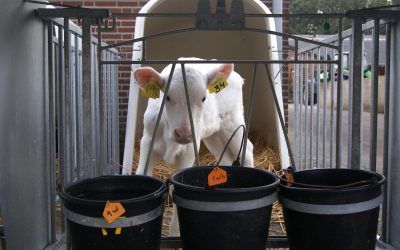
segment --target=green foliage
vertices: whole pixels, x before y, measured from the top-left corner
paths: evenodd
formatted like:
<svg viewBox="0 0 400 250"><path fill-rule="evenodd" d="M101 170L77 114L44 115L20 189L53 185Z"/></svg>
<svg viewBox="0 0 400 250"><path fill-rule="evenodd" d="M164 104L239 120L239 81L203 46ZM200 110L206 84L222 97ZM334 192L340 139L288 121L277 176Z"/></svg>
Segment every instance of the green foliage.
<svg viewBox="0 0 400 250"><path fill-rule="evenodd" d="M359 9L390 5L390 1L386 0L290 0L289 9L289 14L324 14L341 13L345 14L349 10L355 10ZM320 34L325 35L338 33L338 19L327 20L323 18L289 18L289 34L313 34L315 35ZM351 28L352 24L351 20L344 18L342 20L342 29L343 31ZM322 25L327 21L331 24L331 28L328 30L323 30Z"/></svg>

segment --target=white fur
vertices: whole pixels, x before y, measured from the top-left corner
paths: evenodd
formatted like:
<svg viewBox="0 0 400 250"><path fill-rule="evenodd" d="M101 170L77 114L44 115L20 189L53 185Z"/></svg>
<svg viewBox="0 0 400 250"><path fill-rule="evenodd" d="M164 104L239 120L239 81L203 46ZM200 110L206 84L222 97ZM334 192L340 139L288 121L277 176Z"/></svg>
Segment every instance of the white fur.
<svg viewBox="0 0 400 250"><path fill-rule="evenodd" d="M194 123L197 145L198 150L201 139L218 160L221 155L222 151L233 132L239 125L244 124L244 116L242 94L242 86L244 82L240 75L233 71L233 65L213 64L185 64L187 82ZM160 159L164 160L167 165L176 165L176 171L193 166L195 156L192 142L178 143L174 131L187 135L191 132L181 68L179 64L175 67L168 95L170 99L166 103L159 126L147 174L152 176L155 163ZM134 74L139 84L142 88L149 79L155 80L159 85L162 91L158 99L149 99L147 108L144 117L144 130L141 142L139 165L136 174L143 174L151 141L165 89L167 84L170 71L172 66L168 65L159 75L148 76L149 72L153 72L151 68L143 68L136 70ZM231 165L238 155L242 136L242 129L235 135L221 161L221 165ZM207 87L220 75L226 76L229 86L217 94L209 94ZM170 227L170 235L179 235L179 228L175 204L174 211ZM245 166L253 167L253 144L248 140ZM201 60L196 58L181 58L178 60ZM201 102L205 96L207 100Z"/></svg>

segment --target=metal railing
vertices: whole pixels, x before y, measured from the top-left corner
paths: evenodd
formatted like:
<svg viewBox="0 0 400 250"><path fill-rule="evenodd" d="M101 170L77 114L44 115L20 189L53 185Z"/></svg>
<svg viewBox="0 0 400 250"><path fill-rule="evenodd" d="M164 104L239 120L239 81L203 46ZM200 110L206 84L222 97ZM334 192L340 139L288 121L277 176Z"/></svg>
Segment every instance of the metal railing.
<svg viewBox="0 0 400 250"><path fill-rule="evenodd" d="M305 169L314 168L314 163L308 164L308 161L313 162L314 157L313 150L314 144L312 139L308 145L308 142L313 134L313 109L302 103L299 98L303 98L303 69L305 72L305 82L307 83L309 78L308 71L308 65L314 68L313 64L317 64L318 73L322 63L324 76L323 83L323 113L322 164L319 164L319 153L316 154L316 163L315 167L342 167L342 136L343 98L342 49L344 34L341 29L341 19L345 17L353 19L353 28L351 32L352 40L351 63L351 86L349 83L349 89L353 93L349 99L351 104L349 118L350 130L347 167L359 169L361 167L362 123L362 93L362 79L361 75L362 69L361 61L362 51L362 40L363 34L362 23L362 19L369 18L374 18L374 40L376 46L376 39L380 23L379 20L384 16L388 18L394 18L396 13L387 13L383 11L378 14L374 11L365 12L354 11L346 15L342 14L332 15L322 15L318 14L312 15L251 15L251 17L291 17L338 18L339 22L338 39L338 45L332 44L335 41L329 40L322 42L318 42L286 34L275 32L268 30L261 30L243 27L241 30L245 30L253 32L260 32L280 36L285 36L295 40L295 58L289 62L295 64L295 104L294 121L296 130L295 134L296 136L294 148L295 150L293 157L290 152L293 167L297 166L300 169ZM153 38L185 32L200 30L197 26L193 28L171 31L140 38L134 39L111 45L102 46L101 44L95 47L91 44L90 48L83 48L83 51L91 51L93 65L86 65L82 59L83 70L88 69L86 77L99 78L103 78L107 81L107 73L103 72L115 65L120 64L180 64L184 73L185 64L196 63L231 63L250 64L254 65L254 76L255 76L257 65L261 64L264 65L269 79L269 83L272 84L272 78L268 69L269 66L276 63L288 63L284 60L231 60L209 61L188 61L164 60L147 60L145 56L146 54L146 41ZM100 89L93 86L92 91L102 93L106 92L106 98L100 98L100 94L91 99L93 109L85 109L85 97L88 93L85 94L85 88L82 89L83 101L83 120L85 117L85 112L95 112L88 114L92 121L87 123L83 121L82 135L84 142L94 140L92 152L95 156L99 156L101 160L93 163L94 167L87 166L85 159L85 155L82 156L84 169L82 171L82 177L85 178L103 173L107 170L106 165L100 161L110 152L102 149L103 143L101 142L108 140L108 134L103 132L103 128L108 128L108 123L98 123L103 117L99 110L110 97L104 89ZM80 158L72 153L71 146L73 141L74 133L80 134L79 127L76 132L70 128L72 121L76 121L79 126L79 119L75 120L70 114L77 111L71 112L73 101L63 102L58 101L59 109L64 116L58 117L59 123L59 133L63 134L59 137L60 153L63 152L63 157L59 158L61 166L60 178L63 180L64 185L74 180L75 178L73 169L68 167L73 165L70 161ZM58 87L57 92L54 81L50 81L50 100L55 100L55 93L57 93L57 100L71 100L72 96L70 74L63 75L63 72L71 72L70 63L72 57L68 52L58 66L60 70L57 74L58 83L65 81L63 85L57 84ZM115 61L117 60L106 61L107 56L102 56L105 51L123 45L136 43L137 42L142 43L142 59L138 61ZM326 164L328 128L327 95L327 80L326 76L328 64L331 64L330 70L332 82L335 74L333 65L338 65L338 82L336 86L337 94L337 107L336 123L334 117L334 84L331 85L330 141L329 165ZM376 172L376 157L374 152L376 152L376 108L377 99L375 95L377 82L377 65L374 60L372 75L374 88L371 100L373 107L371 111L371 151L370 169ZM387 242L388 214L388 200L391 196L388 193L386 185L384 191L385 200L383 206L383 241ZM113 14L114 24L116 16L144 16L148 17L157 16L188 16L195 17L195 14ZM388 115L385 111L385 153L383 172L388 173L387 159L388 143L388 127L386 124ZM299 50L298 41L305 41L316 46L305 50ZM99 17L97 22L100 39L102 31L112 30L106 24L106 28L101 27L102 22ZM336 51L340 55L337 59L327 60L328 49L333 56ZM50 102L50 118L55 120L55 101L52 106ZM249 106L246 124L247 130L251 110L252 96L250 96ZM315 51L319 60L308 60L306 52L310 51L313 59ZM99 141L93 138L93 133L85 133L85 131L99 131ZM94 65L95 49L101 52L98 56L98 66ZM321 101L319 95L320 91L318 82L318 96L317 100L318 106L317 113L318 119L320 110L319 106ZM320 125L316 125L318 133L316 145L318 151L320 147L319 138L319 133ZM84 20L83 29L87 31L89 30L91 23ZM160 115L162 112L164 103L167 95L165 93L160 110ZM280 108L275 96L275 103L278 113L280 113ZM280 115L281 129L285 128L281 113ZM58 37L60 45L63 40L61 30ZM389 81L385 84L387 98L388 97ZM69 39L64 39L65 43L65 47L69 48ZM334 154L334 150L336 150L336 165L333 164ZM52 75L53 70L49 70L50 79L56 78ZM69 24L68 21L63 23L66 31ZM311 103L313 103L313 88L311 88ZM55 234L52 234L52 242L58 242L55 238ZM286 143L290 145L285 129ZM320 60L321 52L324 52L324 59ZM307 101L308 99L308 90L304 92ZM252 89L254 89L255 82L253 77L252 82ZM112 112L113 108L111 104L110 108L104 109ZM191 108L188 106L189 117L191 117ZM91 124L91 126L85 130L85 124ZM63 50L59 48L59 55L62 56ZM315 76L312 72L310 78L312 81ZM191 127L193 128L193 120L190 118ZM83 40L88 39L83 32ZM48 26L52 28L53 24L50 21ZM390 30L390 22L387 23L388 30ZM169 79L167 87L167 91L171 81ZM161 115L158 116L157 123L158 125ZM83 87L85 87L85 79L83 79ZM391 183L390 175L387 182ZM196 162L198 162L198 156L196 153ZM385 74L390 75L389 69ZM84 153L91 152L83 149ZM375 46L375 53L379 47ZM80 144L79 139L74 142ZM149 156L150 156L152 149L149 149ZM271 86L272 92L274 93L273 86ZM391 34L387 32L389 39ZM62 67L62 62L66 63ZM385 105L385 110L389 107ZM310 146L311 150L307 151ZM390 46L390 38L388 42ZM386 66L390 66L389 62ZM334 129L336 124L336 132ZM80 173L79 169L76 173ZM175 244L179 245L179 241ZM53 41L51 38L51 45ZM304 148L302 148L304 141Z"/></svg>
<svg viewBox="0 0 400 250"><path fill-rule="evenodd" d="M50 184L51 188L49 221L51 221L49 232L51 236L51 244L45 249L56 249L65 241L65 217L61 213L61 234L56 236L56 206L61 202L56 193L56 188L58 184L66 185L85 178L83 164L83 145L85 140L91 142L92 157L92 167L89 174L93 176L112 174L119 174L120 170L118 165L119 159L119 135L118 86L117 65L102 65L102 82L99 83L97 71L97 59L95 55L91 59L91 63L93 82L89 93L90 101L89 112L83 108L84 104L84 93L82 74L83 69L82 60L82 32L80 28L67 20L67 22L57 19L48 22L48 32L49 102L47 106L49 114L48 124L50 148ZM118 51L114 49L102 50L101 58L105 61L118 61ZM91 119L91 128L85 132L83 126L83 121L85 117ZM98 41L95 37L91 37L91 50L95 52L98 46ZM104 138L104 147L100 147L100 136ZM58 167L56 170L56 157L58 161ZM100 124L103 124L103 130L100 129ZM56 171L59 175L56 181Z"/></svg>

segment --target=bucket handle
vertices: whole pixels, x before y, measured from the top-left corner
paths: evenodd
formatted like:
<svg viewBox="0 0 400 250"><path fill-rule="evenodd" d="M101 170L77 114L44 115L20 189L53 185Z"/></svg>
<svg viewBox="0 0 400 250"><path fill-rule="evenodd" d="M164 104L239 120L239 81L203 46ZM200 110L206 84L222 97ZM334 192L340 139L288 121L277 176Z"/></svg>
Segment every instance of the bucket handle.
<svg viewBox="0 0 400 250"><path fill-rule="evenodd" d="M367 184L377 184L378 182L378 178L376 177L374 177L370 180L365 180L344 185L338 186L331 186L317 185L305 184L292 181L289 181L280 177L283 175L277 175L288 170L284 169L276 172L276 176L282 181L303 187L315 188L322 189L339 189L353 187L358 185Z"/></svg>
<svg viewBox="0 0 400 250"><path fill-rule="evenodd" d="M240 128L241 127L243 127L243 134L241 144L237 158L232 164L232 166L240 166L240 153L241 153L244 141L245 133L245 127L242 123L242 125L238 126L235 131L234 131L232 135L225 146L224 150L223 150L221 155L216 165L216 167L218 167L227 148L229 144L233 138L233 137Z"/></svg>
<svg viewBox="0 0 400 250"><path fill-rule="evenodd" d="M161 196L162 195L162 191L165 187L165 185L168 191L170 183L168 179L167 181L164 182L158 190L153 193L150 194L142 197L132 199L128 199L124 201L133 201L131 200L139 201L146 200L152 197L157 198ZM95 203L104 203L104 201L90 200L88 200L80 198L75 197L70 195L65 191L64 186L60 185L62 184L60 182L56 190L60 193L71 200L83 202L90 202L88 201Z"/></svg>

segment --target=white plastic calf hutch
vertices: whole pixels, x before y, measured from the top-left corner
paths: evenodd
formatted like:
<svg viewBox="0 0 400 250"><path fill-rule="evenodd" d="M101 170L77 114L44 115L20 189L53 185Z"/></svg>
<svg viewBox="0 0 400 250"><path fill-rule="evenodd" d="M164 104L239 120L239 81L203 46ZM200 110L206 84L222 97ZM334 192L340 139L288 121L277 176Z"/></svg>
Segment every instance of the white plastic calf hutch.
<svg viewBox="0 0 400 250"><path fill-rule="evenodd" d="M229 60L278 60L276 36L264 33L245 31L205 31L193 31L158 37L146 41L146 60L176 60L180 57L196 57L206 59ZM286 168L289 164L288 151L275 106L267 75L263 64L257 72L250 124L250 128L254 128L263 133L265 140L279 150L282 167ZM131 76L125 146L123 164L123 174L129 174L131 168L135 142L141 138L143 131L143 116L147 106L148 99L142 96L136 80ZM195 27L196 17L137 17L135 31L135 39L168 31ZM161 13L196 13L199 1L191 0L151 0L139 12L148 14ZM253 64L241 64L235 63L235 70L246 80L243 89L243 96L245 115L247 115L253 69ZM245 27L275 31L275 26L273 18L245 18ZM249 14L271 14L270 10L258 0L244 0L244 13ZM142 60L142 42L136 42L133 46L133 61ZM281 85L281 80L277 77L274 84L280 107L283 115L283 107ZM273 78L279 70L278 64L271 64L270 69ZM167 65L154 64L148 65L154 68L159 72ZM215 13L217 1L211 0L211 13ZM229 13L232 1L228 0L226 4L226 9ZM144 65L136 64L132 66L134 70Z"/></svg>

